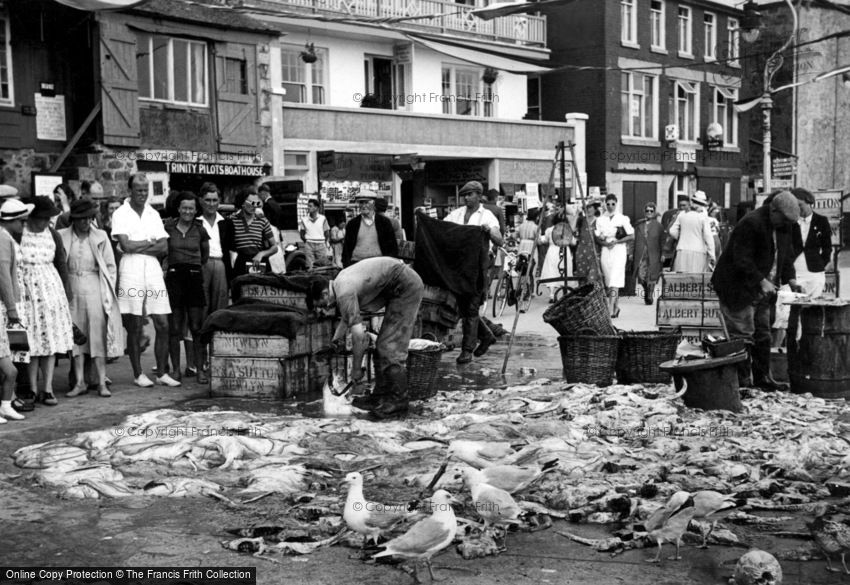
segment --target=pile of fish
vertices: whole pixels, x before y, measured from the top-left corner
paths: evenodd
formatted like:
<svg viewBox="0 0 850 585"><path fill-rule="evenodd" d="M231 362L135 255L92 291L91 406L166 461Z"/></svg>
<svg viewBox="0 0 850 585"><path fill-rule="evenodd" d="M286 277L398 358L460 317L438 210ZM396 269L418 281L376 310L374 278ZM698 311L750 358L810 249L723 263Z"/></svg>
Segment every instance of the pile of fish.
<svg viewBox="0 0 850 585"><path fill-rule="evenodd" d="M455 495L467 492L462 486L495 481L486 476L490 467L501 466L531 468L533 477L520 474L510 491L523 509L578 522L602 523L647 519L678 491L710 490L747 499L751 510L812 509L826 497L850 495L850 421L844 413L844 401L831 401L804 395L753 392L744 401L743 413L687 409L671 386L617 385L603 388L538 379L525 385L474 391L441 392L404 420L376 422L357 418L310 418L215 410L196 412L158 410L129 417L119 425L19 449L14 454L16 464L33 472L27 476L67 498L210 495L236 505L272 493L282 494L296 508L306 502L315 513L304 514L300 529L320 519L325 523L321 536L327 540L340 529L344 496L338 486L350 472L363 472L370 497L382 502L411 502L442 488ZM257 535L247 534L232 546L242 551L260 549L249 542ZM446 473L436 474L448 458L452 459Z"/></svg>

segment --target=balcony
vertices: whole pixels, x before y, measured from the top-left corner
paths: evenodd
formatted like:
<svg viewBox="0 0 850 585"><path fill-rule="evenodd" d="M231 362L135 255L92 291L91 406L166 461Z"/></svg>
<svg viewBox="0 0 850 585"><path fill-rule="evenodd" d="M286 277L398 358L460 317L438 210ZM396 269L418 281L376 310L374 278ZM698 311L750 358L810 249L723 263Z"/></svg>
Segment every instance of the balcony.
<svg viewBox="0 0 850 585"><path fill-rule="evenodd" d="M448 1L434 0L253 0L244 4L246 8L250 5L283 15L287 12L366 19L407 18L413 19L394 22L392 26L412 31L427 32L477 38L490 41L546 48L546 16L511 15L485 21L475 16L470 12L474 7Z"/></svg>

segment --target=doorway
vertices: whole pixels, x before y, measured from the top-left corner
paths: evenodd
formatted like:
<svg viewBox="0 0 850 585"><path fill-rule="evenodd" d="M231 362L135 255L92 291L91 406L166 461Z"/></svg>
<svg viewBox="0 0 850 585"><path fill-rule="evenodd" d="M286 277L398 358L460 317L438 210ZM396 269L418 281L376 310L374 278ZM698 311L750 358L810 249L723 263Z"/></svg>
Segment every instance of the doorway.
<svg viewBox="0 0 850 585"><path fill-rule="evenodd" d="M638 221L644 218L644 208L647 203L657 204L657 182L645 181L624 181L622 189L622 213L629 217L632 227ZM633 258L627 264L625 286L621 293L625 296L635 296L635 284ZM630 243L630 249L633 249L634 244Z"/></svg>

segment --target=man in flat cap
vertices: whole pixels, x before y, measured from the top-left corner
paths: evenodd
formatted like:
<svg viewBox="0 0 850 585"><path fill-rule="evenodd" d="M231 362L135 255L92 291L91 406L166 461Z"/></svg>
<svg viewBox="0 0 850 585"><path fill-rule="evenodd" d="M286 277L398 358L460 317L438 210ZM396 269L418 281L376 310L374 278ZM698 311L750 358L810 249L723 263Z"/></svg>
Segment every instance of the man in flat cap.
<svg viewBox="0 0 850 585"><path fill-rule="evenodd" d="M495 336L485 324L479 318L480 307L488 291L484 290L480 293L467 298L457 298L458 308L462 318L463 327L462 352L456 360L458 364L464 364L472 361L473 355L480 358L496 340ZM501 246L503 241L497 218L488 210L483 207L480 200L484 188L478 181L470 181L460 189L459 195L465 199L466 205L451 212L444 220L460 225L479 226L489 236L491 250L493 245Z"/></svg>
<svg viewBox="0 0 850 585"><path fill-rule="evenodd" d="M795 196L787 190L772 194L769 202L749 213L737 224L717 263L712 280L720 302L720 308L731 338L747 339L751 342L750 355L752 367L752 385L768 390L786 389L787 385L776 382L770 372L770 348L771 344L770 317L771 306L775 303L777 287L782 284L789 284L793 290L799 290L796 280L791 232L800 216L800 206ZM745 385L751 382L739 373Z"/></svg>
<svg viewBox="0 0 850 585"><path fill-rule="evenodd" d="M398 243L392 222L386 216L376 213L375 202L378 194L367 190L361 190L355 199L358 205L360 214L347 223L342 252L342 261L344 268L367 258L384 256L398 258Z"/></svg>

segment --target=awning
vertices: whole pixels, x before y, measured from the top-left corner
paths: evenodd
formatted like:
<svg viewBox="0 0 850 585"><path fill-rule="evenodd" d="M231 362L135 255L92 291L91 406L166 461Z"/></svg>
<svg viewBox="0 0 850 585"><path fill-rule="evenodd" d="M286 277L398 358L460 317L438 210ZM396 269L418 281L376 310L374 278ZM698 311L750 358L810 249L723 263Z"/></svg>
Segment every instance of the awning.
<svg viewBox="0 0 850 585"><path fill-rule="evenodd" d="M549 72L550 68L523 62L508 57L461 47L423 38L415 35L404 35L410 40L434 51L471 63L485 67L489 67L510 73L521 74L528 74Z"/></svg>

